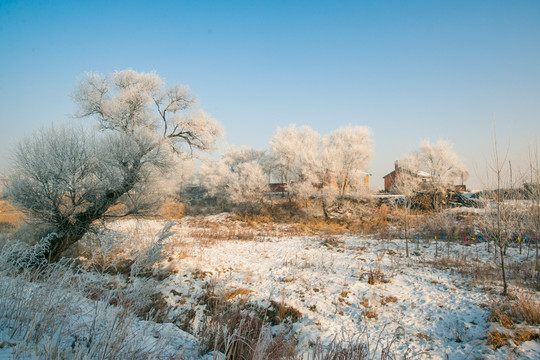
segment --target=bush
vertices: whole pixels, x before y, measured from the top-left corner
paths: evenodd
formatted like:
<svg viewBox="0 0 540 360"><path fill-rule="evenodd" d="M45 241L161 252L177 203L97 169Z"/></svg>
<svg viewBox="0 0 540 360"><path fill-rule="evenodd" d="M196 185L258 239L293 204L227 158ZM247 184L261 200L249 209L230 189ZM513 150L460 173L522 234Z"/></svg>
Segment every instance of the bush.
<svg viewBox="0 0 540 360"><path fill-rule="evenodd" d="M186 210L186 205L175 200L167 200L161 207L159 211L160 215L165 219L169 220L180 219L185 216Z"/></svg>

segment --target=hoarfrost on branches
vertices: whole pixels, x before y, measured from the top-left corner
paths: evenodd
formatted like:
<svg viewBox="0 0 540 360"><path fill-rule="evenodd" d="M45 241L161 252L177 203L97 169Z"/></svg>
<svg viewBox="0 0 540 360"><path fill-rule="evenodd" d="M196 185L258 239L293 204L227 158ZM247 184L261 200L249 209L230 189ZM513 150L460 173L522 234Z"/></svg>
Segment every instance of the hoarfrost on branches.
<svg viewBox="0 0 540 360"><path fill-rule="evenodd" d="M58 260L61 253L84 236L96 220L109 216L119 216L139 213L154 205L164 190L151 186L158 183L157 179L173 168L175 155L185 159L196 150L210 150L222 132L220 125L210 116L196 107L196 101L187 87L176 85L166 88L162 79L156 73L139 73L132 70L126 70L107 75L91 73L81 79L73 96L79 108L77 115L82 118L92 118L97 120L101 133L89 134L74 128L58 127L46 130L20 143L15 153L15 168L6 192L11 200L20 205L34 219L46 225L45 235L54 232L59 236L51 241L49 252L45 256L53 261Z"/></svg>

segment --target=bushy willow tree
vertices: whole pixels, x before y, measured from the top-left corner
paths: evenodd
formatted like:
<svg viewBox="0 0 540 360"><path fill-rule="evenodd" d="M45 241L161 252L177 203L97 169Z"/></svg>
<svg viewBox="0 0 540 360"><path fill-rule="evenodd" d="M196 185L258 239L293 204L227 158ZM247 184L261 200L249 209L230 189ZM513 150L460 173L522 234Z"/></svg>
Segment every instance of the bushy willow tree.
<svg viewBox="0 0 540 360"><path fill-rule="evenodd" d="M278 129L271 143L272 172L280 179L287 184L293 195L299 200L305 200L310 197L314 197L320 200L324 216L329 217L327 207L338 198L343 198L352 191L364 185L365 171L374 154L373 148L374 144L371 138L371 132L367 127L351 126L337 129L328 135L321 137L318 133L306 126L298 128L291 126L284 129Z"/></svg>
<svg viewBox="0 0 540 360"><path fill-rule="evenodd" d="M222 156L220 160L209 160L202 164L199 172L200 184L208 191L208 195L221 202L237 205L242 205L245 209L254 210L262 203L265 196L269 191L269 177L265 171L266 157L264 150L257 150L247 147L230 147Z"/></svg>
<svg viewBox="0 0 540 360"><path fill-rule="evenodd" d="M220 125L202 110L197 110L195 98L186 87L175 85L167 88L161 78L154 73L139 73L132 70L125 70L106 75L90 73L81 79L73 95L78 108L77 117L97 120L99 131L95 133L88 133L72 127L55 127L41 132L21 142L15 150L13 171L7 189L8 196L15 203L21 206L31 219L44 225L43 238L50 242L48 249L43 255L50 261L56 261L65 250L84 236L95 222L108 216L120 216L139 213L148 207L157 197L159 190L152 187L157 177L164 175L171 169L175 156L188 156L195 150L207 150L214 144L216 139L222 132Z"/></svg>
<svg viewBox="0 0 540 360"><path fill-rule="evenodd" d="M463 182L469 178L469 173L465 167L462 160L453 150L452 144L444 140L439 140L436 144L429 141L422 142L418 149L412 154L413 160L411 166L417 167L413 170L425 172L429 180L427 185L436 191L446 190L447 187L458 182Z"/></svg>

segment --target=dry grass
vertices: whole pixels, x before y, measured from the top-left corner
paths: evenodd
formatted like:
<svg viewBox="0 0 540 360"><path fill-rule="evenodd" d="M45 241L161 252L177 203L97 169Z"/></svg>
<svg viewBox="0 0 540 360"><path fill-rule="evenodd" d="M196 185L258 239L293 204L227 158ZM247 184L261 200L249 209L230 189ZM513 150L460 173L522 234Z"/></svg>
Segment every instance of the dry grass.
<svg viewBox="0 0 540 360"><path fill-rule="evenodd" d="M267 310L267 317L269 318L272 325L276 325L280 324L286 320L290 320L292 322L296 322L302 318L302 313L298 310L291 306L289 306L282 302L271 301L271 305Z"/></svg>
<svg viewBox="0 0 540 360"><path fill-rule="evenodd" d="M287 231L285 235L292 235L296 236L307 235L340 235L349 232L348 227L348 223L342 220L336 219L328 219L317 217L302 217L293 215L283 216L274 216L270 214L260 215L236 215L232 218L250 227L259 229L271 227L273 230L276 224L287 227Z"/></svg>
<svg viewBox="0 0 540 360"><path fill-rule="evenodd" d="M506 333L502 333L496 330L492 331L488 331L488 337L487 344L492 346L495 350L503 346L507 346L509 344L508 340L511 339L511 335Z"/></svg>
<svg viewBox="0 0 540 360"><path fill-rule="evenodd" d="M487 344L492 346L495 350L501 347L510 345L510 340L512 340L515 345L519 345L524 342L529 341L536 341L540 340L540 332L536 329L520 329L513 332L500 332L496 330L488 331L488 337Z"/></svg>
<svg viewBox="0 0 540 360"><path fill-rule="evenodd" d="M172 200L168 200L163 203L159 210L159 214L165 219L170 220L180 219L185 216L186 208L185 204Z"/></svg>
<svg viewBox="0 0 540 360"><path fill-rule="evenodd" d="M9 202L4 200L0 200L0 233L5 232L12 232L18 229L26 217L22 212L18 210Z"/></svg>
<svg viewBox="0 0 540 360"><path fill-rule="evenodd" d="M231 309L224 313L218 314L207 321L204 325L199 336L200 346L199 353L204 354L212 350L217 350L225 354L225 359L295 359L295 352L296 342L293 336L289 336L285 330L281 330L273 337L270 329L263 320L258 317L250 315L240 309Z"/></svg>
<svg viewBox="0 0 540 360"><path fill-rule="evenodd" d="M380 303L383 305L387 305L389 303L393 303L397 302L398 298L395 296L390 296L380 300Z"/></svg>
<svg viewBox="0 0 540 360"><path fill-rule="evenodd" d="M159 340L155 347L148 347L144 336L135 331L133 326L138 320L134 314L139 310L144 310L142 305L153 302L147 296L147 292L133 286L125 286L120 288L113 284L104 284L103 279L81 269L74 270L69 263L65 262L47 266L39 269L22 270L16 267L10 276L3 277L2 288L5 296L0 297L0 325L4 329L10 329L10 339L17 343L17 348L13 358L64 359L139 359L158 358L165 345L165 340ZM90 302L82 296L84 294L102 300L98 302ZM3 346L12 346L7 341ZM142 316L149 317L149 313Z"/></svg>
<svg viewBox="0 0 540 360"><path fill-rule="evenodd" d="M291 322L298 321L302 315L299 311L290 306L274 301L266 308L247 302L244 296L252 292L251 290L242 288L223 292L219 291L216 283L210 281L203 296L198 301L200 305L205 305L203 322L197 334L199 341L199 353L204 354L212 350L218 350L225 354L227 359L294 359L296 341L291 332L291 328L287 326L282 326L276 335L272 335L271 326L282 324L287 319ZM189 323L195 317L187 315L183 328L189 329Z"/></svg>
<svg viewBox="0 0 540 360"><path fill-rule="evenodd" d="M314 344L312 356L308 356L308 360L360 360L369 359L369 344L358 341L332 341L330 344L325 346L321 342ZM385 358L381 356L381 358Z"/></svg>
<svg viewBox="0 0 540 360"><path fill-rule="evenodd" d="M244 288L241 288L233 290L229 291L226 291L223 296L225 300L234 300L236 297L241 296L245 297L246 296L253 292L253 290Z"/></svg>
<svg viewBox="0 0 540 360"><path fill-rule="evenodd" d="M507 330L503 332L496 330L488 332L488 345L490 345L495 349L509 344L509 340L513 340L516 345L526 341L538 341L540 338L540 333L537 328L540 323L540 302L530 293L522 293L515 295L509 296L501 300L495 301L488 305L490 312L489 321L498 323Z"/></svg>
<svg viewBox="0 0 540 360"><path fill-rule="evenodd" d="M383 270L378 267L369 270L368 277L368 284L373 285L375 285L381 283L389 283L390 281L389 277L385 274Z"/></svg>
<svg viewBox="0 0 540 360"><path fill-rule="evenodd" d="M168 315L171 307L161 292L159 292L150 296L150 301L142 307L135 310L135 312L138 317L142 319L151 319L155 322L160 323L164 323L168 321Z"/></svg>
<svg viewBox="0 0 540 360"><path fill-rule="evenodd" d="M500 324L504 327L510 329L516 324L524 322L526 324L535 326L540 325L540 303L533 293L521 293L510 297L509 297L499 301L493 301L490 305L490 312L491 310L490 321L501 323Z"/></svg>
<svg viewBox="0 0 540 360"><path fill-rule="evenodd" d="M376 309L367 309L365 313L366 318L370 319L374 319L377 320L378 318L378 314Z"/></svg>
<svg viewBox="0 0 540 360"><path fill-rule="evenodd" d="M465 277L469 278L472 285L480 285L487 289L496 284L502 284L502 280L500 268L491 262L471 261L473 259L464 255L459 257L442 257L429 260L428 263L437 268L456 272ZM537 291L539 285L536 280L537 275L537 271L534 266L534 261L526 262L512 262L507 259L507 266L506 271L507 275L507 279L512 286Z"/></svg>
<svg viewBox="0 0 540 360"><path fill-rule="evenodd" d="M511 317L506 314L505 313L503 309L499 307L495 307L497 308L492 308L491 313L488 319L488 320L492 322L496 322L502 325L504 328L511 329L514 327L514 322Z"/></svg>
<svg viewBox="0 0 540 360"><path fill-rule="evenodd" d="M250 229L231 227L215 226L210 228L194 229L189 231L188 236L199 241L201 244L209 246L214 245L218 241L228 241L232 240L251 241L261 239L265 234L264 232L260 232Z"/></svg>
<svg viewBox="0 0 540 360"><path fill-rule="evenodd" d="M515 332L513 337L514 341L520 343L528 341L536 341L540 340L540 333L538 330L534 329L520 329Z"/></svg>
<svg viewBox="0 0 540 360"><path fill-rule="evenodd" d="M369 304L369 302L367 298L364 298L360 303L364 308L368 308Z"/></svg>

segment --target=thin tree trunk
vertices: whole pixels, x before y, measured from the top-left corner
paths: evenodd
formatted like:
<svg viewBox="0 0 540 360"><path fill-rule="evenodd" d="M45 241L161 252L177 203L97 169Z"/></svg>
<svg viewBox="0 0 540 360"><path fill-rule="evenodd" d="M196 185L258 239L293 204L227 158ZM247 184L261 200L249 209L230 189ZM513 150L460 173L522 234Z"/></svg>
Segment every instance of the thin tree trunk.
<svg viewBox="0 0 540 360"><path fill-rule="evenodd" d="M329 217L326 206L326 202L323 200L321 200L321 202L323 213L326 219L330 218Z"/></svg>
<svg viewBox="0 0 540 360"><path fill-rule="evenodd" d="M506 276L505 267L504 254L504 250L502 246L501 245L500 250L501 266L502 270L503 286L503 294L504 296L508 295L508 288Z"/></svg>

